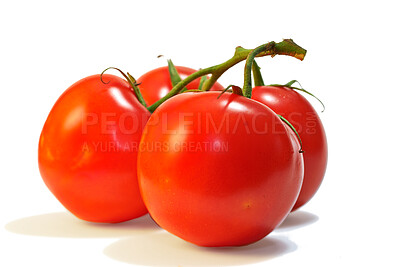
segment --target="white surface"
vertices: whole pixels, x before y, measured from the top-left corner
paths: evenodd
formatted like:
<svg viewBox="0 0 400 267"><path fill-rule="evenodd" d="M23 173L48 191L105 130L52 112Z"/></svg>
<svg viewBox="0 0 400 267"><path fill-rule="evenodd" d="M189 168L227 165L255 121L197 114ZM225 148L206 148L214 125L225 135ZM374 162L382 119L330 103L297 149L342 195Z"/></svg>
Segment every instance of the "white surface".
<svg viewBox="0 0 400 267"><path fill-rule="evenodd" d="M1 40L0 45L1 170L0 189L0 266L112 266L191 266L246 266L352 266L370 263L382 266L398 266L399 230L400 221L396 215L400 198L398 192L399 185L398 92L399 43L398 26L400 22L396 1L333 1L287 1L283 2L251 1L170 1L2 1L0 5ZM100 72L108 66L116 66L138 77L146 71L165 64L166 58L172 58L175 64L199 68L219 63L229 58L238 44L250 49L271 40L278 41L282 38L292 38L309 51L303 63L287 57L264 58L259 60L267 83L283 83L293 79L299 79L303 86L319 96L328 108L321 116L326 128L329 144L329 163L325 181L314 199L299 212L292 215L282 226L265 239L251 246L240 248L208 249L196 247L178 239L158 228L146 217L119 225L95 225L80 221L68 214L46 188L40 177L37 166L37 144L41 129L49 111L56 99L69 85L83 77ZM241 84L243 63L220 78L222 85ZM317 102L311 99L316 108L320 108ZM162 53L165 58L156 59Z"/></svg>

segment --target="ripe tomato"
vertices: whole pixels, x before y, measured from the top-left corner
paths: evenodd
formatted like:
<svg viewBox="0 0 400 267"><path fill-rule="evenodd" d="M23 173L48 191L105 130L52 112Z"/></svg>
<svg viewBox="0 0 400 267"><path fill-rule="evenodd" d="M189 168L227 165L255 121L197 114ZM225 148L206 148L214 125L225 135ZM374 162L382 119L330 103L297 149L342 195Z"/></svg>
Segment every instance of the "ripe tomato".
<svg viewBox="0 0 400 267"><path fill-rule="evenodd" d="M285 87L267 86L260 86L253 88L252 99L256 100L266 105L279 114L285 117L295 128L299 134L303 144L304 154L304 178L301 191L293 210L298 209L310 200L319 188L324 176L327 164L327 141L323 125L317 113L309 102L300 94L294 90Z"/></svg>
<svg viewBox="0 0 400 267"><path fill-rule="evenodd" d="M299 144L294 133L272 110L260 103L235 94L224 94L218 98L221 92L205 92L180 94L166 101L151 116L143 132L138 159L138 175L140 189L146 206L151 216L161 227L183 239L201 246L230 246L245 245L263 238L282 222L294 205L300 190L303 174L303 160L299 150Z"/></svg>
<svg viewBox="0 0 400 267"><path fill-rule="evenodd" d="M100 79L100 75L93 75L83 79L75 83L64 92L54 105L45 123L40 137L38 155L40 173L45 183L58 200L72 213L84 220L95 222L119 222L128 220L138 217L147 213L139 191L136 172L137 146L140 140L144 125L150 116L149 112L138 102L127 81L113 75L103 75L103 80L109 84L103 84Z"/></svg>
<svg viewBox="0 0 400 267"><path fill-rule="evenodd" d="M150 71L141 76L137 81L139 89L141 90L142 95L148 106L150 106L163 97L172 89L172 85L168 68L169 67L165 66ZM181 78L184 79L188 76L197 71L190 68L180 66L176 66L177 71ZM200 81L200 77L187 85L186 88L189 90L198 89ZM218 83L215 83L211 89L220 91L224 90L224 87Z"/></svg>

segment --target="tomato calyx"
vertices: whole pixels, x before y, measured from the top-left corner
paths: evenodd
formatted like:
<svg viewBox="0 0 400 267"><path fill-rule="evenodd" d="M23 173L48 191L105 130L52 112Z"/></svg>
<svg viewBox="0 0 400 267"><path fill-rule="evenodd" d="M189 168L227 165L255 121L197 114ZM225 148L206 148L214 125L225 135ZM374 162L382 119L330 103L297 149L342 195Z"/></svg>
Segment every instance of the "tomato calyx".
<svg viewBox="0 0 400 267"><path fill-rule="evenodd" d="M320 112L324 112L325 108L325 106L323 102L316 96L303 88L298 80L292 80L287 83L283 85L281 84L271 84L267 86L282 87L283 87L303 92L311 96L317 100L318 101L319 101L323 108L324 109ZM253 64L251 70L252 70L255 86L265 86L260 69L261 69L258 65L254 59L252 63ZM296 87L292 85L296 83L298 83L300 87Z"/></svg>
<svg viewBox="0 0 400 267"><path fill-rule="evenodd" d="M103 78L103 74L108 70L113 69L118 71L128 82L132 88L132 90L136 96L138 100L143 106L147 108L147 105L142 95L138 86L139 85L131 74L128 71L126 74L121 70L119 68L113 67L109 67L102 71L102 72L100 75L101 82L105 84L110 83L108 82L104 82Z"/></svg>
<svg viewBox="0 0 400 267"><path fill-rule="evenodd" d="M298 152L300 153L304 153L302 141L297 131L291 123L286 119L282 116L278 114L277 115L284 123L288 125L295 134L299 142L300 146L300 148Z"/></svg>
<svg viewBox="0 0 400 267"><path fill-rule="evenodd" d="M168 65L168 69L171 81L173 87L177 85L178 83L182 81L177 69L176 68L171 59L168 59L167 61ZM192 89L188 90L185 86L179 93L188 92L200 92L204 91L200 88L202 88L204 83L207 79L207 75L203 75L200 80L198 89Z"/></svg>
<svg viewBox="0 0 400 267"><path fill-rule="evenodd" d="M258 65L256 61L254 59L253 63L252 68L253 77L255 86L265 86L265 84L263 80L263 78L261 74L261 69Z"/></svg>
<svg viewBox="0 0 400 267"><path fill-rule="evenodd" d="M323 108L324 109L320 112L324 112L325 110L325 106L323 102L316 96L310 92L304 89L301 85L299 81L295 80L292 80L287 83L283 85L279 84L271 84L268 86L283 87L288 88L294 90L300 91L305 93L311 96L317 100L318 101L319 101ZM300 87L294 87L293 85L294 83L298 83Z"/></svg>
<svg viewBox="0 0 400 267"><path fill-rule="evenodd" d="M167 61L168 65L168 69L171 81L173 87L177 85L178 83L182 81L181 77L180 77L176 68L171 59L168 59ZM180 91L183 92L188 90L185 85L185 87Z"/></svg>

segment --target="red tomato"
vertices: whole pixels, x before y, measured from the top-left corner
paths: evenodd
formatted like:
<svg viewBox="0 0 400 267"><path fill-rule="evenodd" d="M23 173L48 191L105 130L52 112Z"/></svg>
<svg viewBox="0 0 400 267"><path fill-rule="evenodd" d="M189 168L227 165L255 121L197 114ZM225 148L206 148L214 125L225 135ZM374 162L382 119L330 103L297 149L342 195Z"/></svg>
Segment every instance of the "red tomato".
<svg viewBox="0 0 400 267"><path fill-rule="evenodd" d="M45 183L58 200L72 213L84 220L95 222L119 222L129 220L144 215L147 211L141 198L138 186L136 171L137 149L141 136L143 128L150 114L137 100L129 85L125 80L113 75L103 75L103 80L109 84L103 84L100 79L100 75L94 75L83 79L75 83L64 92L54 105L44 125L40 138L38 154L40 172Z"/></svg>
<svg viewBox="0 0 400 267"><path fill-rule="evenodd" d="M162 104L151 116L143 132L138 159L138 172L139 184L144 201L152 217L161 227L183 239L201 246L232 246L245 245L261 239L278 226L291 210L298 196L303 176L303 161L295 134L273 111L264 105L250 99L233 94L224 94L218 98L221 92L182 93Z"/></svg>
<svg viewBox="0 0 400 267"><path fill-rule="evenodd" d="M172 89L172 85L168 68L169 67L165 66L150 71L141 76L137 81L140 85L138 86L141 91L142 95L148 106L150 106L163 97ZM176 66L178 73L183 80L188 76L197 71L190 68L180 66ZM189 90L198 89L200 80L200 77L187 85L186 88ZM212 90L217 90L221 91L224 90L224 87L218 83L215 83L211 89Z"/></svg>
<svg viewBox="0 0 400 267"><path fill-rule="evenodd" d="M317 113L309 102L299 93L289 88L270 86L261 86L253 88L252 99L256 100L266 105L279 114L285 117L295 128L299 134L303 143L304 155L304 178L301 191L293 210L298 209L310 200L319 188L324 176L327 164L327 142L325 132L321 121Z"/></svg>

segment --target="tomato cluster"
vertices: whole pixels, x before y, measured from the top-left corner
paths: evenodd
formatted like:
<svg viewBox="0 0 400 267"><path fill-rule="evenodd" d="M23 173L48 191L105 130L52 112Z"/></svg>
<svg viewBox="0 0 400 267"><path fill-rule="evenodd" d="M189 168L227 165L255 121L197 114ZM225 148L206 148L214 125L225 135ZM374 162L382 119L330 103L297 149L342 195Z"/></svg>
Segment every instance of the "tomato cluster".
<svg viewBox="0 0 400 267"><path fill-rule="evenodd" d="M324 175L327 159L327 145L323 126L316 112L307 100L293 89L283 86L257 86L253 88L251 98L226 91L220 84L214 83L209 92L201 91L202 80L196 77L186 84L185 90L198 92L182 92L161 103L152 114L147 107L159 101L169 93L173 87L171 68L163 67L148 72L136 81L129 75L127 80L107 74L89 76L75 83L63 93L52 108L41 133L39 144L39 169L44 182L55 196L71 213L84 220L94 222L120 222L137 218L149 212L151 216L161 227L183 239L201 246L233 246L244 245L260 240L276 228L290 212L304 205L316 192ZM182 80L197 73L193 68L176 67L176 71ZM143 101L134 93L139 87Z"/></svg>

